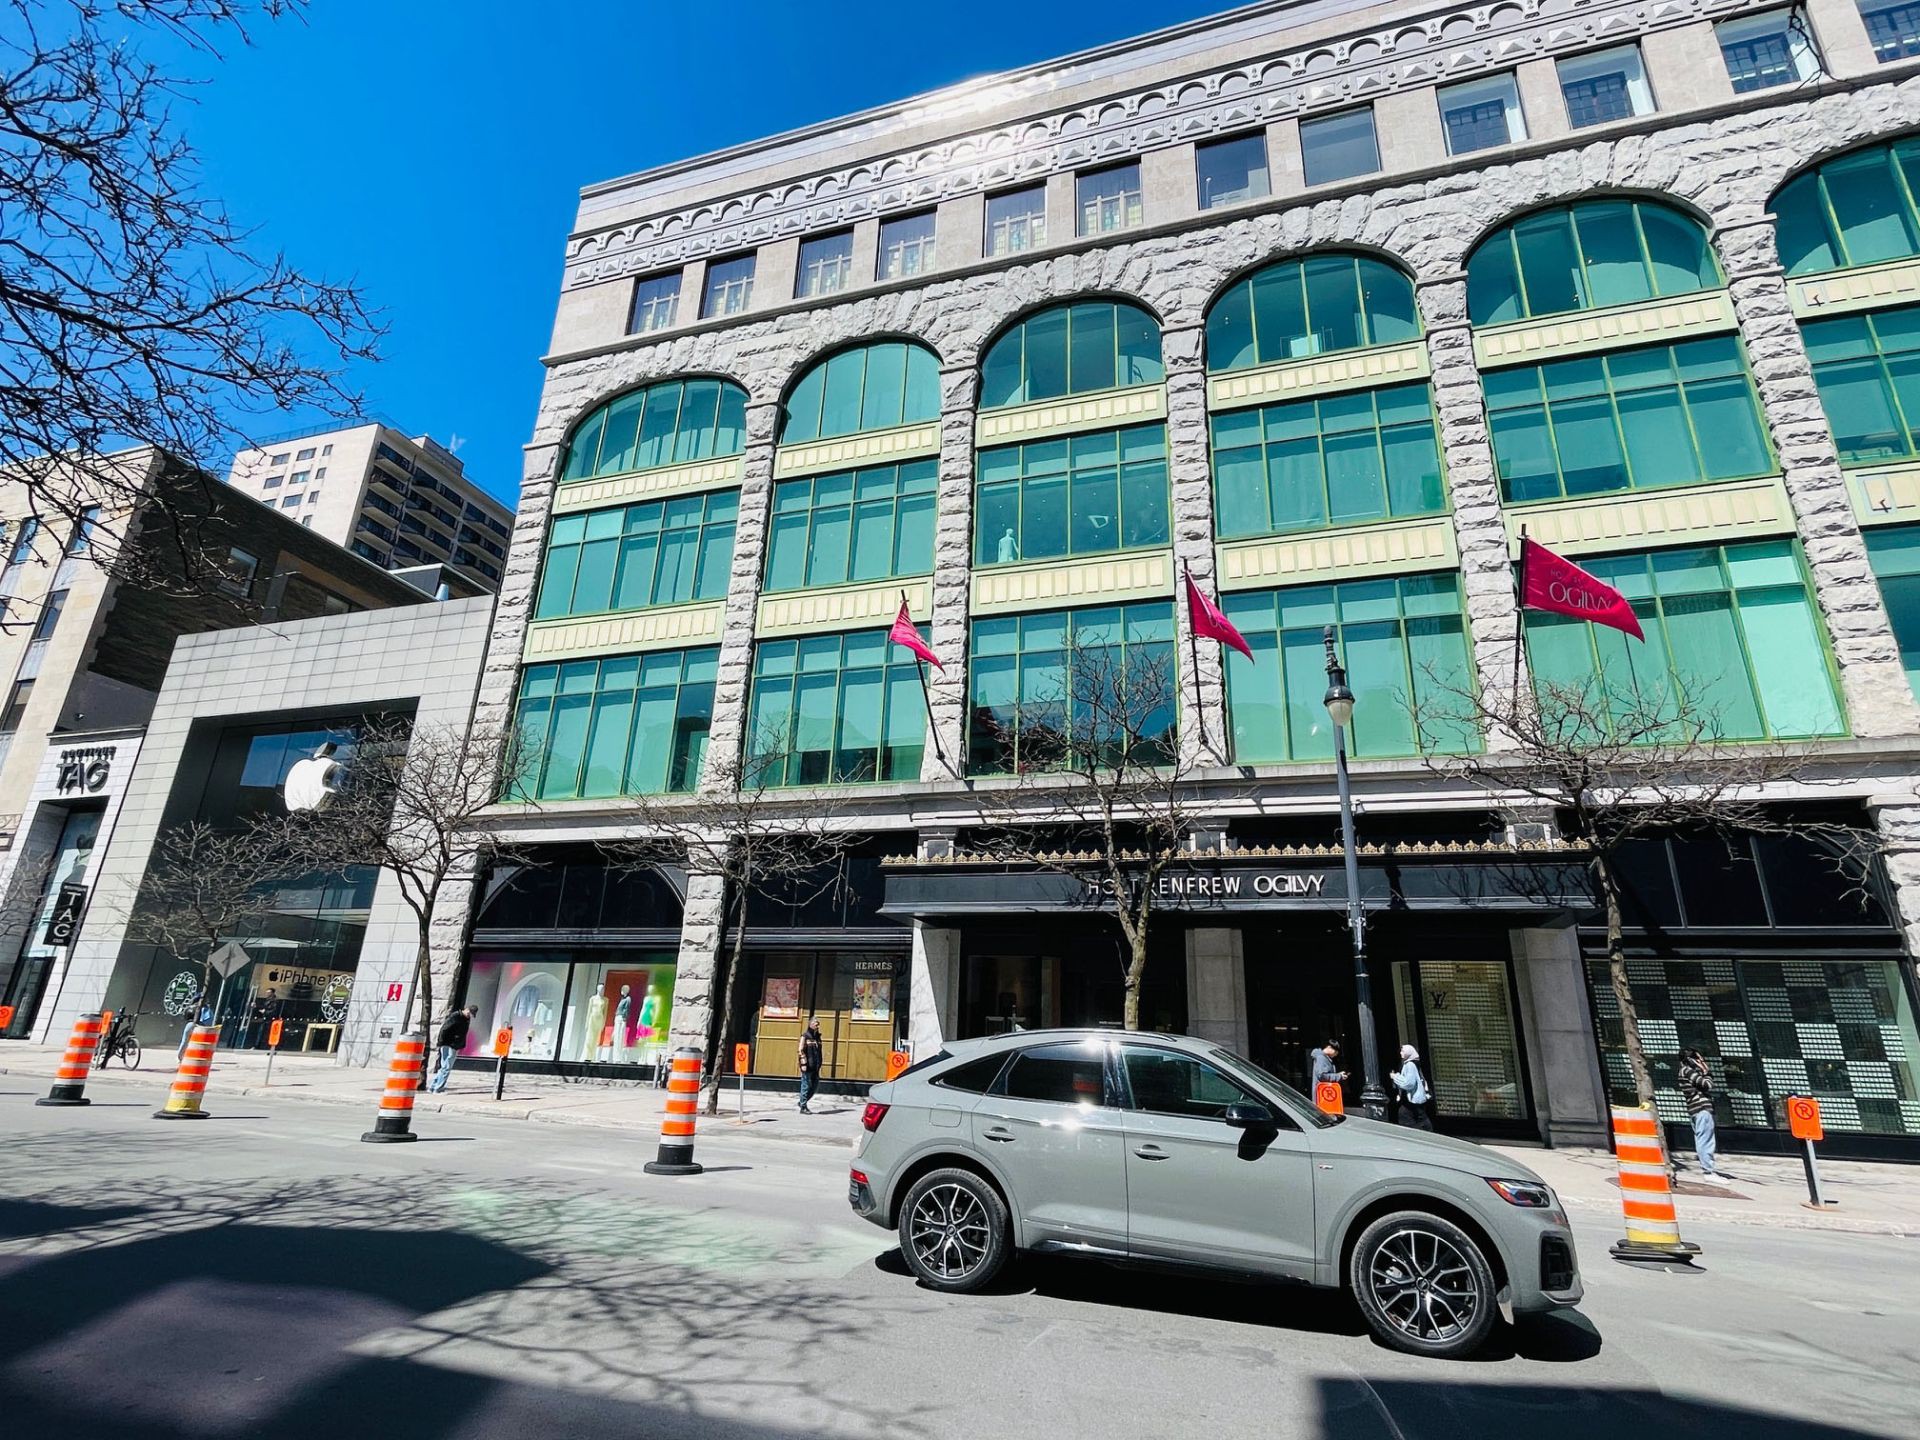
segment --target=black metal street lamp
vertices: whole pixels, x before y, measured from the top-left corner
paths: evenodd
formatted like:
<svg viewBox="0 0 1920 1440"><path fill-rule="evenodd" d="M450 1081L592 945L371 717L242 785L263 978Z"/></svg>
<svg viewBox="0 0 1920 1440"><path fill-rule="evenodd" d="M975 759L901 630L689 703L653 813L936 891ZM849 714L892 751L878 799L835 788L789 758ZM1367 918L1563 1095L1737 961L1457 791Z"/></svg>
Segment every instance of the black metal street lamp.
<svg viewBox="0 0 1920 1440"><path fill-rule="evenodd" d="M1352 720L1355 700L1336 652L1333 626L1324 628L1328 683L1324 704L1332 721L1341 819L1349 926L1352 942L1364 1079L1361 1103L1369 1119L1386 1120L1386 1098L1382 1085L1373 1011L1370 975L1366 955L1366 920L1360 888L1356 837L1346 755L1345 732Z"/></svg>

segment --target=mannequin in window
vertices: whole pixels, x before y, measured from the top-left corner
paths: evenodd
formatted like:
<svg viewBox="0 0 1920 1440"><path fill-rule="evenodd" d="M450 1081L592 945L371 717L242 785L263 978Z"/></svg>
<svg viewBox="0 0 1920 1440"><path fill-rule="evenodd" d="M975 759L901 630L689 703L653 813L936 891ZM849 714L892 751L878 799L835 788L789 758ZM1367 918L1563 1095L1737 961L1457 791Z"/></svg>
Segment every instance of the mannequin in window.
<svg viewBox="0 0 1920 1440"><path fill-rule="evenodd" d="M629 1060L632 1041L630 1022L633 1006L630 985L623 984L615 1010L613 1042L615 1049L615 1058L619 1060Z"/></svg>
<svg viewBox="0 0 1920 1440"><path fill-rule="evenodd" d="M1008 526L997 543L996 561L1000 563L1013 561L1019 558L1015 534L1012 528Z"/></svg>
<svg viewBox="0 0 1920 1440"><path fill-rule="evenodd" d="M649 984L639 1013L638 1035L642 1041L652 1041L656 1035L656 1028L660 1006L660 996L656 986Z"/></svg>
<svg viewBox="0 0 1920 1440"><path fill-rule="evenodd" d="M600 1046L602 1032L605 1027L608 1006L605 994L596 992L591 998L588 1005L584 1034L578 1059L584 1063L595 1059Z"/></svg>

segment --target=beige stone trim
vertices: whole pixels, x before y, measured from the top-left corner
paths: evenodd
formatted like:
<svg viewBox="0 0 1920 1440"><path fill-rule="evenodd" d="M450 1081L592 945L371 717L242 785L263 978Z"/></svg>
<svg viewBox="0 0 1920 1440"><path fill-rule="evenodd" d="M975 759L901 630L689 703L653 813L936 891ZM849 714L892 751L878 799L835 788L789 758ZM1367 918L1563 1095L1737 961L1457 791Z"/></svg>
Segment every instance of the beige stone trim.
<svg viewBox="0 0 1920 1440"><path fill-rule="evenodd" d="M555 492L554 513L560 514L739 485L743 471L744 457L736 456L724 459L692 463L562 484Z"/></svg>
<svg viewBox="0 0 1920 1440"><path fill-rule="evenodd" d="M757 636L815 633L891 624L898 612L903 591L912 617L922 623L932 615L931 576L912 579L891 579L843 586L761 595L755 632Z"/></svg>
<svg viewBox="0 0 1920 1440"><path fill-rule="evenodd" d="M938 455L941 429L937 420L910 425L811 442L780 446L775 452L774 473L776 480Z"/></svg>
<svg viewBox="0 0 1920 1440"><path fill-rule="evenodd" d="M1702 336L1732 332L1738 328L1729 294L1723 289L1679 298L1584 312L1542 321L1529 321L1477 330L1474 336L1475 359L1483 367L1535 362L1650 343L1672 343Z"/></svg>
<svg viewBox="0 0 1920 1440"><path fill-rule="evenodd" d="M977 615L1035 610L1063 606L1110 603L1147 598L1171 598L1174 566L1171 549L1075 562L1050 561L978 571L972 577L971 613Z"/></svg>
<svg viewBox="0 0 1920 1440"><path fill-rule="evenodd" d="M1218 582L1223 591L1365 578L1373 575L1456 568L1458 560L1452 517L1442 514L1431 518L1319 532L1296 536L1220 543L1216 548Z"/></svg>
<svg viewBox="0 0 1920 1440"><path fill-rule="evenodd" d="M1164 420L1167 414L1165 384L1157 384L1103 392L1094 395L980 412L977 419L975 442L977 449L1062 435Z"/></svg>
<svg viewBox="0 0 1920 1440"><path fill-rule="evenodd" d="M1920 303L1920 259L1905 259L1863 268L1787 281L1792 312L1798 317L1808 319L1856 312L1889 306Z"/></svg>
<svg viewBox="0 0 1920 1440"><path fill-rule="evenodd" d="M1215 411L1281 402L1309 394L1335 393L1426 379L1431 372L1426 341L1419 340L1396 346L1372 348L1230 372L1211 377L1208 384L1208 409Z"/></svg>
<svg viewBox="0 0 1920 1440"><path fill-rule="evenodd" d="M525 664L588 656L613 655L715 644L720 639L725 604L712 601L598 617L535 622L529 626L523 656Z"/></svg>
<svg viewBox="0 0 1920 1440"><path fill-rule="evenodd" d="M1732 542L1795 532L1794 520L1782 480L1777 477L1670 488L1642 494L1629 493L1511 508L1505 514L1514 555L1522 525L1535 541L1564 553L1597 552L1653 545Z"/></svg>
<svg viewBox="0 0 1920 1440"><path fill-rule="evenodd" d="M1920 520L1920 462L1908 462L1847 471L1846 477L1855 517L1862 526L1869 526L1904 523Z"/></svg>

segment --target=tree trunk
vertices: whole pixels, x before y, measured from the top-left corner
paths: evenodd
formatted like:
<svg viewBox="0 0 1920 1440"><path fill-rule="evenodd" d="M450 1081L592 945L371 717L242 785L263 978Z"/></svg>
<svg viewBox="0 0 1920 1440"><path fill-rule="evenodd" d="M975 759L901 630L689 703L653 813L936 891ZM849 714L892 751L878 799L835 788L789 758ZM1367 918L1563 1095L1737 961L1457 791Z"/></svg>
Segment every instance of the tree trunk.
<svg viewBox="0 0 1920 1440"><path fill-rule="evenodd" d="M418 1088L423 1089L431 1075L432 1059L434 1052L431 1042L434 1034L432 1022L433 1008L433 988L430 958L430 943L424 928L417 942L415 988L423 1033L428 1042L422 1049L421 1066L417 1082Z"/></svg>
<svg viewBox="0 0 1920 1440"><path fill-rule="evenodd" d="M1124 990L1124 1029L1132 1033L1141 1029L1141 994L1147 961L1147 946L1148 924L1147 916L1143 914L1133 923L1123 923L1123 930L1129 946L1129 959L1125 973Z"/></svg>
<svg viewBox="0 0 1920 1440"><path fill-rule="evenodd" d="M1609 978L1621 1015L1625 1051L1633 1079L1638 1103L1653 1111L1655 1103L1654 1085L1641 1038L1637 1010L1631 991L1624 952L1623 925L1619 885L1608 859L1597 853L1593 863L1603 902L1605 920Z"/></svg>
<svg viewBox="0 0 1920 1440"><path fill-rule="evenodd" d="M726 972L721 985L721 1001L716 1024L709 1037L709 1061L706 1072L703 1114L717 1116L725 1048L732 1031L737 982L744 947L746 898L746 886L739 886L739 894L726 963Z"/></svg>

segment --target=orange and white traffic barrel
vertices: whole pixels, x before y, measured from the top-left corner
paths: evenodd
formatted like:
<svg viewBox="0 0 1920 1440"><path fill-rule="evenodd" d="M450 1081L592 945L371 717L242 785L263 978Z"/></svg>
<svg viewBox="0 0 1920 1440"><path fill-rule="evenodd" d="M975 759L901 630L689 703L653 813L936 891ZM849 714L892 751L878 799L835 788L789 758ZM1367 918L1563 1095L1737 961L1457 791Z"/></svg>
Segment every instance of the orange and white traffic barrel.
<svg viewBox="0 0 1920 1440"><path fill-rule="evenodd" d="M365 1142L382 1143L411 1142L419 1138L410 1131L412 1112L426 1050L425 1032L411 1032L400 1037L396 1043L379 1108L375 1128L359 1137Z"/></svg>
<svg viewBox="0 0 1920 1440"><path fill-rule="evenodd" d="M84 1087L98 1046L106 1028L105 1017L98 1013L88 1013L77 1019L48 1095L35 1103L42 1106L77 1106L91 1103L84 1095Z"/></svg>
<svg viewBox="0 0 1920 1440"><path fill-rule="evenodd" d="M660 1175L689 1175L701 1173L703 1168L693 1160L698 1102L703 1064L701 1052L689 1047L675 1050L670 1061L671 1068L656 1160L643 1165L645 1173Z"/></svg>
<svg viewBox="0 0 1920 1440"><path fill-rule="evenodd" d="M1657 1117L1645 1106L1614 1107L1610 1110L1624 1217L1625 1238L1612 1247L1612 1253L1622 1260L1690 1261L1700 1248L1681 1239L1667 1159Z"/></svg>
<svg viewBox="0 0 1920 1440"><path fill-rule="evenodd" d="M216 1026L195 1024L192 1028L165 1105L154 1113L154 1118L175 1120L208 1118L201 1106L219 1032Z"/></svg>

